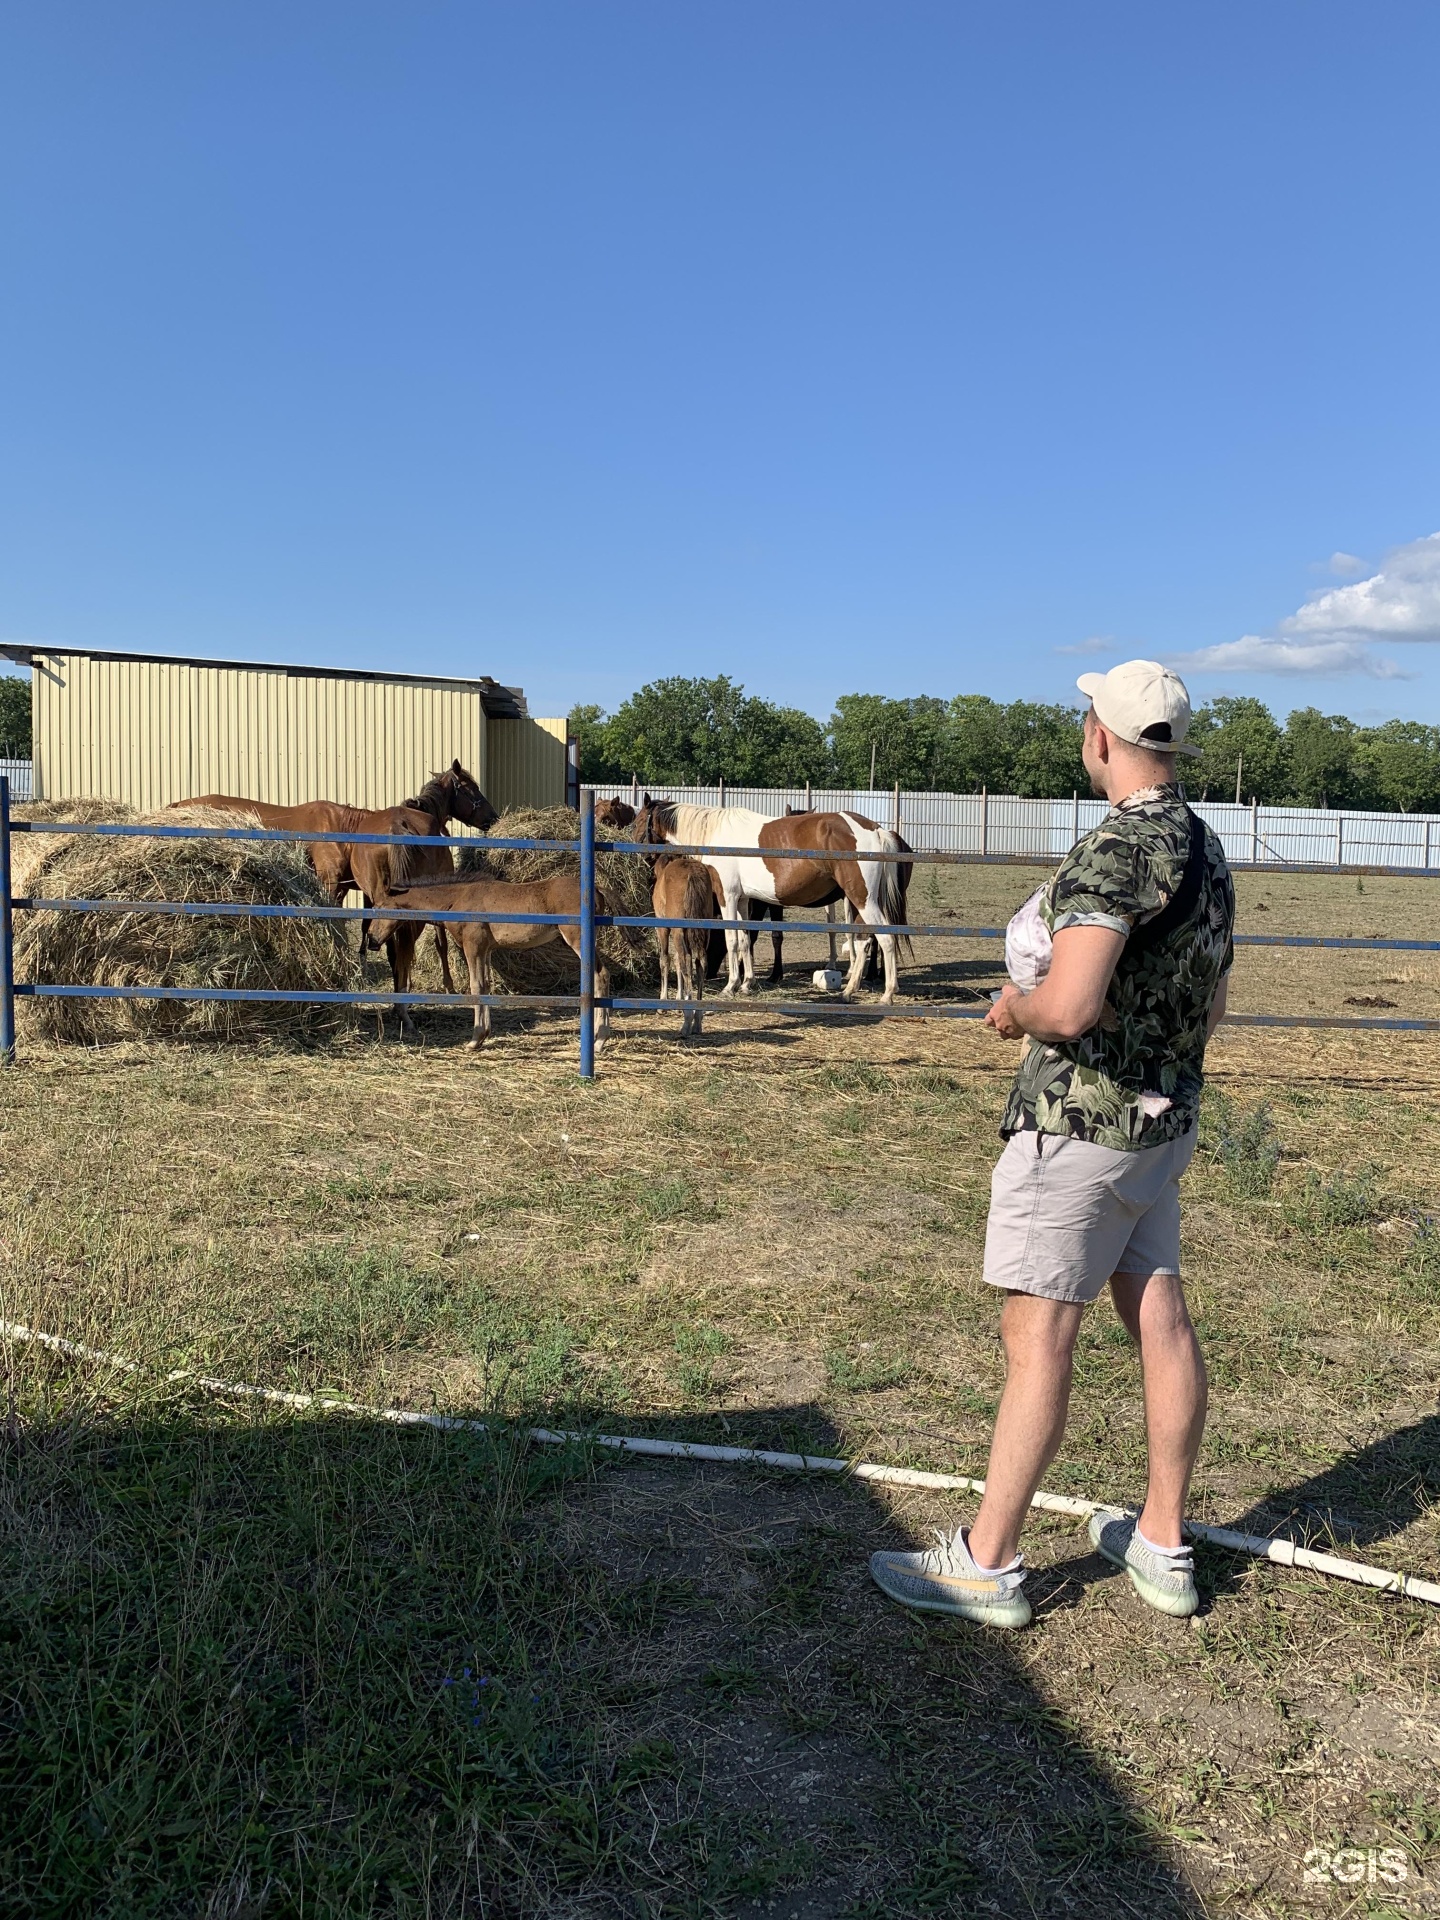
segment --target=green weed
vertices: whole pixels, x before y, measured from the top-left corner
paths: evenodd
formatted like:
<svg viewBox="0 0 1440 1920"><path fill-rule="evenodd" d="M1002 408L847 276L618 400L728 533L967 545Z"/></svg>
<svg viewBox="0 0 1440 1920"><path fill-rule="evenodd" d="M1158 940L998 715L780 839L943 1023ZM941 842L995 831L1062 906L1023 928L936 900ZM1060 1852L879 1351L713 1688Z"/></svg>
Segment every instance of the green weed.
<svg viewBox="0 0 1440 1920"><path fill-rule="evenodd" d="M1283 1151L1267 1101L1242 1114L1224 1094L1210 1094L1205 1101L1201 1141L1220 1162L1234 1191L1243 1198L1263 1198L1270 1194Z"/></svg>
<svg viewBox="0 0 1440 1920"><path fill-rule="evenodd" d="M905 1384L913 1375L913 1367L905 1358L876 1351L867 1343L852 1354L842 1349L831 1349L825 1356L826 1371L831 1386L843 1393L870 1393Z"/></svg>
<svg viewBox="0 0 1440 1920"><path fill-rule="evenodd" d="M694 1323L677 1327L673 1342L679 1361L673 1374L681 1391L688 1399L701 1400L711 1396L723 1384L716 1363L734 1344L721 1330L705 1323Z"/></svg>

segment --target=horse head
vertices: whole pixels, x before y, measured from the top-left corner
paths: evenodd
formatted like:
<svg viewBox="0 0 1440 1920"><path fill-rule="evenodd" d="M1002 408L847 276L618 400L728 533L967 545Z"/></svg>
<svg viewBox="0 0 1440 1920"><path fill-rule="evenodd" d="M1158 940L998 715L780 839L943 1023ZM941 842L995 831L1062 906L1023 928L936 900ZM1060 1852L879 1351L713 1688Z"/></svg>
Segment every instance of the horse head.
<svg viewBox="0 0 1440 1920"><path fill-rule="evenodd" d="M630 826L637 818L635 809L617 798L608 798L596 803L594 811L596 825L619 829Z"/></svg>
<svg viewBox="0 0 1440 1920"><path fill-rule="evenodd" d="M456 758L450 768L431 775L416 802L407 802L437 815L443 823L452 819L483 832L489 830L500 817L474 778Z"/></svg>
<svg viewBox="0 0 1440 1920"><path fill-rule="evenodd" d="M676 831L676 812L674 803L668 800L652 798L647 792L644 796L641 808L634 822L633 837L639 844L652 844L673 839Z"/></svg>

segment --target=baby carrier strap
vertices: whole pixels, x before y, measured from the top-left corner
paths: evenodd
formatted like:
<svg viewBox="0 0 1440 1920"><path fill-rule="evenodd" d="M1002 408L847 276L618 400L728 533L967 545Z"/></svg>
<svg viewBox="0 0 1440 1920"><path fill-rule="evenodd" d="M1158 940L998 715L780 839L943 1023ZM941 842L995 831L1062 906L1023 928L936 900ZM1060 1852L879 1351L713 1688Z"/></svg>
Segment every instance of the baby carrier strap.
<svg viewBox="0 0 1440 1920"><path fill-rule="evenodd" d="M1187 805L1186 813L1189 830L1189 844L1183 874L1174 894L1157 914L1136 926L1127 939L1125 953L1130 954L1146 951L1157 945L1193 916L1205 878L1206 864L1205 827L1198 817Z"/></svg>

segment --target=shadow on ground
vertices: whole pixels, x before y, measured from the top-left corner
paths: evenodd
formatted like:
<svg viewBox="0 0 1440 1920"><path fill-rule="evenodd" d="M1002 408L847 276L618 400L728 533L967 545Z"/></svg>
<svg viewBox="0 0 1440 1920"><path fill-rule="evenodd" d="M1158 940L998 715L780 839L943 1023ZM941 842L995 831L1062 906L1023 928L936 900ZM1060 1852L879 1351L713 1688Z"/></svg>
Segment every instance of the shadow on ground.
<svg viewBox="0 0 1440 1920"><path fill-rule="evenodd" d="M868 1581L866 1557L898 1530L862 1484L534 1448L518 1438L420 1430L346 1418L297 1418L183 1397L128 1405L52 1396L62 1377L46 1360L14 1407L0 1454L0 1638L7 1642L0 1692L1 1881L23 1912L254 1917L280 1913L509 1916L850 1915L1196 1915L1203 1910L1144 1817L1035 1688L1008 1637L895 1609ZM761 1415L759 1439L838 1444L814 1406ZM1066 1604L1077 1561L1036 1576L1038 1608Z"/></svg>

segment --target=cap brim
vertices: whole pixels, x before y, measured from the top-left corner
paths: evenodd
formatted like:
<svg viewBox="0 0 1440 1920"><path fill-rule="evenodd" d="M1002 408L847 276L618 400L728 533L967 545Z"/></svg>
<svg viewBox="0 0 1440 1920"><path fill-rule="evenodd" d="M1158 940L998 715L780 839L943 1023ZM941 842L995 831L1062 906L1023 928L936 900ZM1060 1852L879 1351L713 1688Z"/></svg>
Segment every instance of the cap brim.
<svg viewBox="0 0 1440 1920"><path fill-rule="evenodd" d="M1080 675L1076 682L1077 688L1088 697L1092 699L1097 695L1106 680L1106 674L1092 672Z"/></svg>
<svg viewBox="0 0 1440 1920"><path fill-rule="evenodd" d="M1171 750L1181 756L1193 758L1203 757L1203 748L1182 741Z"/></svg>

